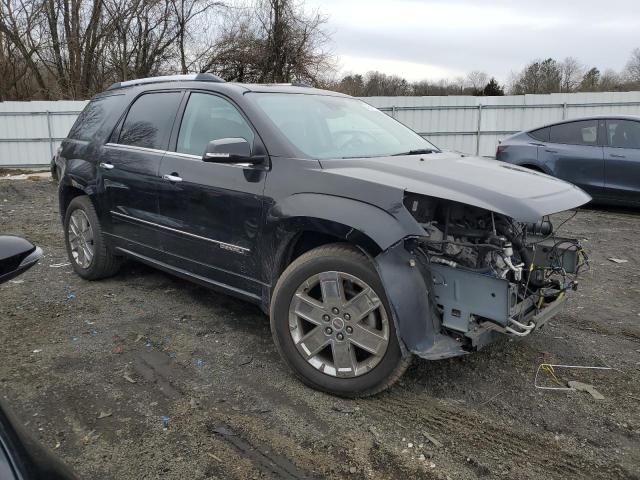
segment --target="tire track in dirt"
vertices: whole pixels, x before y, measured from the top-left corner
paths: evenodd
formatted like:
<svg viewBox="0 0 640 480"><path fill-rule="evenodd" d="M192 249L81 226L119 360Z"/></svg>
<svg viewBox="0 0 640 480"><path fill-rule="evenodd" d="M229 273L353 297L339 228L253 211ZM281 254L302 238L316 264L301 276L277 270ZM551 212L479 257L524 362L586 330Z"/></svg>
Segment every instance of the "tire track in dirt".
<svg viewBox="0 0 640 480"><path fill-rule="evenodd" d="M382 422L395 417L399 426L418 433L423 428L437 437L449 449L461 455L461 461L466 461L468 456L485 459L492 464L495 457L503 457L509 460L510 464L521 467L519 473L525 478L579 478L586 475L590 478L615 479L629 479L637 477L619 465L599 461L594 453L585 448L584 453L577 453L564 448L557 443L538 434L504 424L501 420L483 416L471 410L449 406L432 399L407 395L404 391L402 398L390 396L382 402L371 402L368 406L370 415Z"/></svg>
<svg viewBox="0 0 640 480"><path fill-rule="evenodd" d="M248 441L225 425L209 425L207 428L209 433L217 435L226 441L236 449L240 455L250 460L263 474L272 475L279 479L285 480L312 479L311 475L299 469L285 457L280 455L275 454L268 448L261 447L254 442Z"/></svg>

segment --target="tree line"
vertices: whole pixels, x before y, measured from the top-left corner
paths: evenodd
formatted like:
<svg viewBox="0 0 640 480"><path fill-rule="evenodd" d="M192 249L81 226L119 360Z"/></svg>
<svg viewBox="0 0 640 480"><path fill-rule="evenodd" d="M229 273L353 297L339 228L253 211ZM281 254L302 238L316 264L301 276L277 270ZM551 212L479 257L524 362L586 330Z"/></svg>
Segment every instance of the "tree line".
<svg viewBox="0 0 640 480"><path fill-rule="evenodd" d="M349 74L338 80L326 83L326 87L356 96L400 96L461 95L490 96L560 93L640 90L640 47L632 51L625 68L620 73L610 69L602 71L596 67L587 67L571 56L561 61L550 58L532 61L519 72L512 73L506 83L502 85L494 78L481 71L473 71L465 76L435 81L426 80L414 82L410 82L399 76L386 74L376 71L371 71L364 75L356 74Z"/></svg>
<svg viewBox="0 0 640 480"><path fill-rule="evenodd" d="M199 72L211 72L226 80L251 83L284 83L299 81L357 96L442 95L491 95L594 91L626 91L640 88L640 48L633 51L624 70L620 72L585 66L571 56L560 61L550 58L533 61L502 84L486 73L477 70L459 78L410 82L400 76L374 71L337 77L337 59L330 51L330 36L326 28L327 18L318 12L308 10L302 0L0 0L0 100L85 99L107 88L111 83L156 75Z"/></svg>
<svg viewBox="0 0 640 480"><path fill-rule="evenodd" d="M0 100L65 99L84 99L107 88L111 83L156 75L197 72L211 72L225 79L243 82L277 83L295 80L314 82L331 70L333 58L327 53L328 36L324 30L325 18L317 12L308 12L298 0L231 0L225 1L199 0L0 0Z"/></svg>

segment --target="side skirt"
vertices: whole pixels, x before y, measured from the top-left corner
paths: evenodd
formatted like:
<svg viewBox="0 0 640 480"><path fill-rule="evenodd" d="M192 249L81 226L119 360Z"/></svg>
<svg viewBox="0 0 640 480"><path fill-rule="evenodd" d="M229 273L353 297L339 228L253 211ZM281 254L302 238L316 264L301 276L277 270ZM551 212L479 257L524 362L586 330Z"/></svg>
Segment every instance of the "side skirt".
<svg viewBox="0 0 640 480"><path fill-rule="evenodd" d="M172 266L160 261L132 251L121 247L115 247L116 251L127 256L158 269L187 280L229 295L260 305L262 304L262 297L258 295L215 281L180 268Z"/></svg>

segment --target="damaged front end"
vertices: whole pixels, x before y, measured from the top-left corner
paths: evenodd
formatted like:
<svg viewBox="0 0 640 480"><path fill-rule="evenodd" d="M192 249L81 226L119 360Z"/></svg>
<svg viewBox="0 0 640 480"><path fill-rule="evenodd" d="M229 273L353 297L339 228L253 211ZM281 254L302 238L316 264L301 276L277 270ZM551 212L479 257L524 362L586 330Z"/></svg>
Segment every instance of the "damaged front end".
<svg viewBox="0 0 640 480"><path fill-rule="evenodd" d="M460 355L480 349L503 334L522 337L540 328L561 310L568 291L578 289L577 275L588 265L587 255L578 240L558 237L548 216L543 217L537 224L518 222L508 216L457 202L406 192L403 204L423 230L425 235L410 236L379 255L376 261L396 318L399 333L408 351L427 359L437 359Z"/></svg>

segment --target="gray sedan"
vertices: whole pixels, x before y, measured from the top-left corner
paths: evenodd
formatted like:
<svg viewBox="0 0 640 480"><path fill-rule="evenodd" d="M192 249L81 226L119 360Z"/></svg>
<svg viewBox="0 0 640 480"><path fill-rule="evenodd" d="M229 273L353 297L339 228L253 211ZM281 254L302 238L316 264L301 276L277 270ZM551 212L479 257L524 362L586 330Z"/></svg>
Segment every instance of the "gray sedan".
<svg viewBox="0 0 640 480"><path fill-rule="evenodd" d="M575 184L590 194L595 202L621 205L640 206L640 117L624 116L610 116L576 119L553 124L522 132L507 138L497 147L496 158L501 161L523 166L548 174Z"/></svg>

